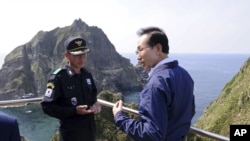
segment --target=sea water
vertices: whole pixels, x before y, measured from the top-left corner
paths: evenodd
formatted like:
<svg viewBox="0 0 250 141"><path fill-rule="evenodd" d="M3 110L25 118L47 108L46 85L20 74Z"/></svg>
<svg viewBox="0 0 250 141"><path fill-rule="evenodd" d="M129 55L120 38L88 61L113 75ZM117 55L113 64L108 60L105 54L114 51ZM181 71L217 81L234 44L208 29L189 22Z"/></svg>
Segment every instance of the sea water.
<svg viewBox="0 0 250 141"><path fill-rule="evenodd" d="M204 110L209 104L211 102L216 99L222 90L226 83L230 81L233 77L240 69L241 67L250 55L244 54L174 54L169 57L178 60L180 65L186 69L190 73L195 83L195 87L194 92L196 100L196 113L194 117L192 122L195 123L202 114ZM28 139L30 141L49 141L52 136L57 130L59 125L58 120L50 117L44 114L41 109L40 104L30 104L20 107L0 107L0 111L16 117L19 123L20 131L21 135ZM138 103L139 99L139 92L131 92L124 97L124 103ZM132 65L137 63L135 54L121 54L125 57L130 58Z"/></svg>

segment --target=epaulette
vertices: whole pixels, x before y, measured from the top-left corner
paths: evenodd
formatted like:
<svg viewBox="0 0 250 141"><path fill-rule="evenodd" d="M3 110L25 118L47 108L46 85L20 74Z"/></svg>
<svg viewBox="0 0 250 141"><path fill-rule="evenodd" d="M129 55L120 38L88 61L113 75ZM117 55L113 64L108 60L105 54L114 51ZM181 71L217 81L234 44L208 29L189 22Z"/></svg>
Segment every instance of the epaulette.
<svg viewBox="0 0 250 141"><path fill-rule="evenodd" d="M55 75L62 70L62 68L59 68L52 73L53 74Z"/></svg>
<svg viewBox="0 0 250 141"><path fill-rule="evenodd" d="M59 68L53 72L50 77L49 80L54 80L56 75L63 69L61 68Z"/></svg>

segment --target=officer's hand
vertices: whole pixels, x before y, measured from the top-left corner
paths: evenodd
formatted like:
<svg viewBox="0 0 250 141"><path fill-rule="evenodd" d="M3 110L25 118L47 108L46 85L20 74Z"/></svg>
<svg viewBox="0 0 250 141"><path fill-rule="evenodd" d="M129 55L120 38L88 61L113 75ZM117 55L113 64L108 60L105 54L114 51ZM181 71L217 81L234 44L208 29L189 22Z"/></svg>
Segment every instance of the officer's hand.
<svg viewBox="0 0 250 141"><path fill-rule="evenodd" d="M118 100L120 101L117 101L113 107L112 112L113 110L113 115L115 116L117 112L122 110L123 104L122 100Z"/></svg>
<svg viewBox="0 0 250 141"><path fill-rule="evenodd" d="M86 105L80 105L76 107L77 113L78 114L84 115L89 114L94 112L94 110L90 109L86 109L89 107Z"/></svg>
<svg viewBox="0 0 250 141"><path fill-rule="evenodd" d="M100 113L101 109L101 104L98 102L95 103L95 105L94 103L90 109L92 109L94 112L94 114Z"/></svg>

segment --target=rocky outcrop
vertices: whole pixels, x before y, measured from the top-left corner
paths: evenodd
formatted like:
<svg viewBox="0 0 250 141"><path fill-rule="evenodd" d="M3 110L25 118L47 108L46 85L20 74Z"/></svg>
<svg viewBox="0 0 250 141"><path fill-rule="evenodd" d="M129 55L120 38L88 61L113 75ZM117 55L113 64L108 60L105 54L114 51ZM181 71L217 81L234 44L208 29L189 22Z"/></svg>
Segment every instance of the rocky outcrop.
<svg viewBox="0 0 250 141"><path fill-rule="evenodd" d="M40 31L27 43L16 48L5 57L4 63L0 72L0 100L7 99L20 98L25 93L33 93L37 96L42 96L46 88L46 83L50 74L59 67L63 67L66 63L64 56L64 52L65 50L63 44L66 39L71 36L81 36L87 40L87 46L92 50L88 55L87 61L85 66L93 75L97 85L98 91L107 90L118 92L130 91L138 89L141 89L143 83L142 80L138 74L138 70L130 63L129 59L123 57L116 51L114 45L109 40L103 31L99 28L95 26L89 26L80 19L74 21L72 25L61 28L56 28L51 31Z"/></svg>

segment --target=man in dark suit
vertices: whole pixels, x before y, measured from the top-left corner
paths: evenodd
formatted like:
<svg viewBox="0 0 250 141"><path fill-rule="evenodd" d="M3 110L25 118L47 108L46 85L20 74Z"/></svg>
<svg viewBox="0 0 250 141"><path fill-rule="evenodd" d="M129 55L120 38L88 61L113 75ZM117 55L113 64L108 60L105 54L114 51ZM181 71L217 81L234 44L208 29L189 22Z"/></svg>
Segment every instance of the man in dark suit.
<svg viewBox="0 0 250 141"><path fill-rule="evenodd" d="M3 141L21 141L19 129L18 124L16 118L10 116L0 112L0 140Z"/></svg>

